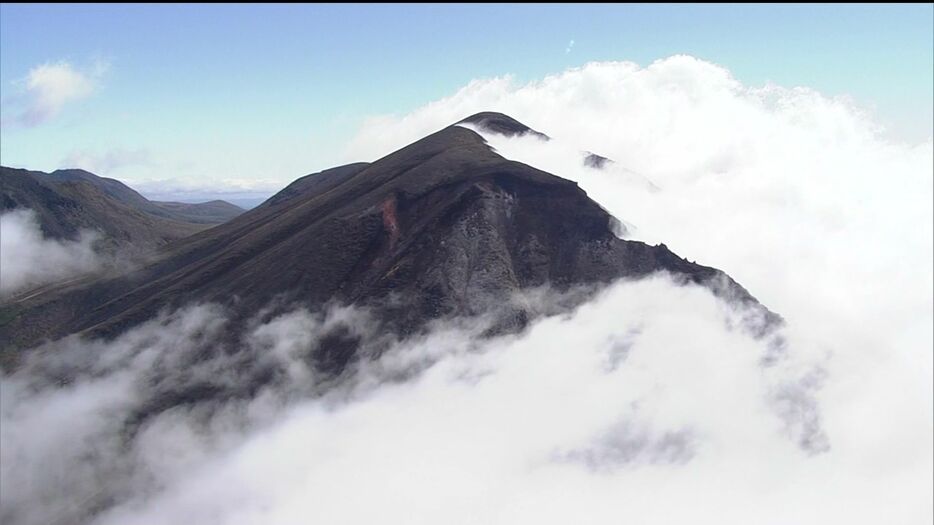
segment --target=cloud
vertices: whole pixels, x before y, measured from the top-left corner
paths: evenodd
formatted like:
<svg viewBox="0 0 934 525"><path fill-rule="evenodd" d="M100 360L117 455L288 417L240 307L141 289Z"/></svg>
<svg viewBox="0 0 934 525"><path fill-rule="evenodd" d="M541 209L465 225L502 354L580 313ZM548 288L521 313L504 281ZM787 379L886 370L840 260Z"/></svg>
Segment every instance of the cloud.
<svg viewBox="0 0 934 525"><path fill-rule="evenodd" d="M786 318L790 331L821 342L809 351L828 354L827 377L815 376L803 381L825 382L820 397L829 408L826 424L832 455L864 449L872 461L849 455L854 470L889 461L903 466L912 460L928 466L925 475L930 478L934 378L932 374L934 303L930 291L934 286L933 141L912 144L893 142L868 113L844 97L830 98L808 88L750 87L738 82L725 68L688 56L675 56L644 67L628 62L593 63L520 86L508 77L473 81L453 95L403 115L376 118L365 124L348 148L347 157L370 160L478 111L501 111L554 138L550 141L485 135L491 146L504 156L576 181L589 195L627 225L628 237L654 244L662 241L680 255L725 270L762 302ZM919 472L912 483L892 469L891 476L906 481L905 490L917 494L931 485ZM599 170L585 165L583 161L588 150L615 161ZM862 428L866 421L885 421L885 430ZM923 497L919 506L931 508L931 498Z"/></svg>
<svg viewBox="0 0 934 525"><path fill-rule="evenodd" d="M203 523L372 522L373 518L411 523L501 523L562 521L574 509L588 509L589 523L617 523L619 514L638 512L644 523L663 523L670 508L656 499L670 479L719 478L719 485L699 488L698 501L681 509L685 517L706 505L724 505L724 486L746 498L756 498L746 475L798 490L793 468L776 480L769 474L774 465L807 467L810 455L799 444L793 422L815 408L805 404L790 420L772 394L776 388L795 384L817 365L788 356L780 364L761 366L769 344L728 328L743 316L699 286L677 286L665 276L617 284L572 314L541 319L524 334L483 340L484 319L437 322L428 333L402 340L387 338L366 310L336 306L319 313L294 309L265 322L254 320L236 351L217 345L231 327L222 307L200 305L163 315L108 342L70 338L42 347L15 374L2 376L0 466L3 522L25 524L82 518L94 523L176 523L183 518ZM380 355L336 379L318 373L312 357L330 332L343 329L361 339L363 354ZM545 292L520 299L547 308L558 299ZM732 476L719 470L738 461L749 468ZM833 512L835 501L811 510ZM900 497L893 488L878 497ZM594 498L611 492L627 498ZM68 434L43 431L65 426Z"/></svg>
<svg viewBox="0 0 934 525"><path fill-rule="evenodd" d="M256 179L228 178L218 179L210 184L175 178L173 179L155 179L135 180L131 183L136 190L153 200L164 200L171 201L175 200L250 199L263 199L267 198L283 188L283 184L273 179Z"/></svg>
<svg viewBox="0 0 934 525"><path fill-rule="evenodd" d="M403 116L371 119L346 150L350 158L370 160L480 110L500 110L553 137L550 142L485 136L500 154L575 180L594 199L628 224L626 236L666 244L681 255L725 270L788 322L771 338L755 339L742 329L746 312L715 298L706 288L676 285L665 276L616 283L570 313L553 312L562 299L538 290L517 299L552 313L519 334L484 340L484 320L443 320L425 333L399 340L383 332L367 310L336 306L320 312L296 310L248 321L240 344L225 341L232 322L218 306L198 305L163 315L110 341L64 339L29 354L18 371L0 376L0 521L17 524L78 521L102 524L215 523L618 523L621 516L639 516L639 523L930 523L934 488L934 356L932 145L887 142L865 111L807 89L743 87L722 67L688 57L672 57L643 68L631 63L591 64L521 86L506 78L474 81L455 94ZM316 356L334 331L352 333L369 359L337 378L314 368ZM585 150L613 159L600 170L583 164Z"/></svg>
<svg viewBox="0 0 934 525"><path fill-rule="evenodd" d="M12 105L16 114L9 123L30 127L45 123L57 117L68 105L86 98L97 90L100 79L109 67L106 63L98 61L88 70L80 70L64 60L56 63L48 63L33 67L25 78L17 82L21 86L23 91L12 99Z"/></svg>
<svg viewBox="0 0 934 525"><path fill-rule="evenodd" d="M19 209L0 214L0 298L28 288L62 280L98 269L102 264L102 260L92 247L99 236L90 230L82 232L77 241L60 241L44 238L33 211L24 209Z"/></svg>
<svg viewBox="0 0 934 525"><path fill-rule="evenodd" d="M566 48L565 53L565 54L569 54L573 47L574 47L575 42L572 38L572 40L570 40Z"/></svg>
<svg viewBox="0 0 934 525"><path fill-rule="evenodd" d="M104 175L128 166L149 166L154 165L154 160L148 149L134 149L114 148L102 153L97 153L87 150L77 150L72 152L60 162L61 168L80 168L97 174Z"/></svg>

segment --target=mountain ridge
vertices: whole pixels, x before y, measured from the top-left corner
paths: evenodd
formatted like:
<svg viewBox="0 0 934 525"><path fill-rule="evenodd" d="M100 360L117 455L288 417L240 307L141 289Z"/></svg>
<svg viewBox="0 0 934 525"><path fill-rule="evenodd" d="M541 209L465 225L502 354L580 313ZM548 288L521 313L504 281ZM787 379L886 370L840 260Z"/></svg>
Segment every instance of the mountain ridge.
<svg viewBox="0 0 934 525"><path fill-rule="evenodd" d="M82 230L93 230L103 235L98 247L106 253L124 252L138 254L153 250L169 242L192 234L209 226L150 214L106 192L98 185L83 179L72 178L64 179L48 178L45 173L0 166L0 213L20 209L29 209L35 214L39 227L46 238L61 240L76 240Z"/></svg>
<svg viewBox="0 0 934 525"><path fill-rule="evenodd" d="M9 319L0 329L0 345L26 347L45 337L59 337L76 332L106 338L154 316L158 311L195 302L217 302L231 309L235 321L243 321L261 310L272 316L286 308L268 309L270 303L316 309L334 301L376 308L384 329L408 335L430 320L449 316L478 315L503 306L514 292L547 285L559 291L580 287L599 287L620 278L637 278L662 270L682 281L706 285L722 297L756 306L755 298L721 271L683 260L665 247L618 239L613 232L612 217L589 197L576 183L495 154L480 134L455 123L373 162L345 165L298 179L263 204L226 223L172 243L155 262L128 274L54 289L21 303L0 308L0 316ZM535 313L511 306L501 313L500 331L521 330ZM339 372L354 356L352 351L342 351L338 357L324 351L322 367ZM761 307L775 323L781 318Z"/></svg>
<svg viewBox="0 0 934 525"><path fill-rule="evenodd" d="M151 215L168 219L207 224L218 224L230 219L243 212L242 208L222 200L215 200L199 203L186 203L167 201L155 201L148 199L132 188L119 180L99 176L83 169L71 168L56 170L45 175L51 180L58 181L85 181L95 186L111 197L133 208Z"/></svg>

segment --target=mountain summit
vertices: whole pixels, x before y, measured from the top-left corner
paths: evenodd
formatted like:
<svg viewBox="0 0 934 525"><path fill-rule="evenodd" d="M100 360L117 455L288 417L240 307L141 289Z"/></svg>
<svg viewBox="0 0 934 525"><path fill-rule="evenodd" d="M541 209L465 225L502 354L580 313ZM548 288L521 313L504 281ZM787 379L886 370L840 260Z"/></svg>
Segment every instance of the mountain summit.
<svg viewBox="0 0 934 525"><path fill-rule="evenodd" d="M546 134L539 132L504 114L495 112L480 112L462 120L457 124L472 124L482 130L510 137L517 136L523 136L529 134L543 140L551 140Z"/></svg>
<svg viewBox="0 0 934 525"><path fill-rule="evenodd" d="M439 317L500 312L500 330L520 329L534 313L509 302L517 291L544 286L560 291L598 286L623 277L634 278L665 270L683 281L709 285L717 293L748 304L758 304L746 291L718 270L689 262L666 248L618 238L613 232L614 219L575 183L496 154L479 134L455 123L372 163L351 164L300 178L258 207L223 224L171 244L156 262L128 274L62 287L1 308L0 345L26 347L46 337L58 337L77 332L107 337L150 318L160 310L197 302L217 302L225 305L242 321L275 304L318 309L332 301L373 307L384 329L406 334ZM504 115L483 112L461 121L512 134L539 133ZM345 348L337 353L322 349L321 366L339 371L354 354Z"/></svg>

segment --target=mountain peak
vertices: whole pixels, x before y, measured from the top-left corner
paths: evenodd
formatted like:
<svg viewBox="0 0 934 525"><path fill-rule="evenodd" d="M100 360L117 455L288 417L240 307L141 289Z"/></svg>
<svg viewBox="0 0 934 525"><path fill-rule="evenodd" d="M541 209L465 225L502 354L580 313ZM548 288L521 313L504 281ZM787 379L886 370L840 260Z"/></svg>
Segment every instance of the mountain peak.
<svg viewBox="0 0 934 525"><path fill-rule="evenodd" d="M551 139L547 135L531 128L511 117L502 113L486 111L474 114L458 122L457 124L467 123L472 124L483 130L503 135L509 137L530 134L544 140Z"/></svg>
<svg viewBox="0 0 934 525"><path fill-rule="evenodd" d="M596 288L620 278L637 278L662 270L683 281L705 284L747 303L756 303L748 293L718 270L688 262L662 247L621 239L614 234L614 219L574 182L498 155L476 131L453 124L371 163L355 163L301 178L260 206L210 230L180 240L163 250L149 265L126 274L50 290L15 304L16 317L0 330L0 346L28 346L43 338L79 332L106 337L151 318L161 309L214 301L228 308L237 326L244 326L258 310L273 315L297 305L314 311L331 302L369 307L382 330L406 335L441 317L495 313L497 330L518 330L537 313L533 309L510 302L518 291L545 286L559 291ZM539 133L503 114L484 112L460 121L510 136ZM355 356L353 348L324 349L315 358L322 370L338 372Z"/></svg>
<svg viewBox="0 0 934 525"><path fill-rule="evenodd" d="M79 168L61 168L53 171L49 175L58 175L63 176L67 175L76 176L88 176L92 177L103 178L95 174L83 169Z"/></svg>

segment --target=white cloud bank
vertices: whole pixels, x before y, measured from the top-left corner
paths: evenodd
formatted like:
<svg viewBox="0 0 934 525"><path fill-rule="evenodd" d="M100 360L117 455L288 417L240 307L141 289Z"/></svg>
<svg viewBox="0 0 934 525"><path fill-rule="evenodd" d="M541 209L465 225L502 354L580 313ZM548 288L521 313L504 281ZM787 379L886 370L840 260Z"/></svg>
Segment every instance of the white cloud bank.
<svg viewBox="0 0 934 525"><path fill-rule="evenodd" d="M32 210L20 209L0 214L0 298L36 286L62 280L98 269L102 264L102 258L94 251L93 244L100 237L92 231L84 231L76 241L58 241L44 237Z"/></svg>
<svg viewBox="0 0 934 525"><path fill-rule="evenodd" d="M322 316L299 310L255 326L238 354L219 352L216 341L229 326L222 310L209 305L193 307L133 329L112 342L65 340L42 349L14 375L3 377L0 401L0 492L5 523L43 523L101 512L92 523L372 523L563 523L574 516L591 523L617 523L621 515L639 515L641 523L663 523L724 509L737 517L807 515L817 523L840 516L839 498L856 496L869 511L883 498L911 504L919 495L900 486L879 487L858 477L840 484L841 469L854 451L801 447L802 437L822 432L816 398L822 366L788 354L763 367L770 345L731 328L743 317L699 286L680 287L661 276L632 283L618 283L572 315L543 319L522 335L481 341L484 323L439 323L424 337L387 342L364 311L335 307ZM337 384L314 371L310 357L326 333L341 325L362 338L364 353L386 350ZM183 399L192 391L200 400L159 412L166 399ZM824 502L806 501L814 490L833 491ZM532 294L523 301L548 305L553 298ZM873 457L884 460L890 452L879 448ZM877 475L879 467L867 465L867 474ZM791 346L813 344L796 338ZM804 470L814 477L802 484Z"/></svg>
<svg viewBox="0 0 934 525"><path fill-rule="evenodd" d="M794 328L820 335L841 355L855 350L848 346L830 343L849 333L858 347L878 360L903 359L920 363L911 376L919 383L917 395L930 399L934 269L934 143L904 144L887 142L870 116L844 99L830 99L808 88L748 87L735 80L725 68L687 56L676 56L642 67L630 62L593 63L522 86L506 78L473 81L452 96L427 105L405 116L373 118L348 146L347 157L370 160L478 111L501 111L555 139L486 137L502 155L577 181L590 196L630 226L630 236L651 243L665 242L677 254L724 270L769 307L783 315ZM583 151L591 151L616 161L601 171L582 166Z"/></svg>
<svg viewBox="0 0 934 525"><path fill-rule="evenodd" d="M65 61L54 63L48 63L37 66L30 70L26 77L18 82L22 85L23 92L14 99L13 110L17 113L10 122L29 127L45 123L57 117L67 105L89 97L98 87L100 79L108 68L107 64L99 61L87 70L80 69Z"/></svg>
<svg viewBox="0 0 934 525"><path fill-rule="evenodd" d="M479 110L503 111L556 140L487 138L502 154L578 181L595 200L635 227L629 235L666 244L680 255L723 269L788 320L781 352L734 329L742 313L733 311L702 288L675 286L662 276L634 283L618 283L571 315L542 319L520 336L481 341L470 324L441 324L423 338L385 341L363 311L336 309L323 316L298 311L252 327L244 351L229 356L215 347L228 322L219 309L200 305L139 327L111 342L63 340L36 354L16 374L0 377L0 510L3 523L30 524L62 519L108 524L161 523L274 524L311 523L621 523L930 523L934 517L934 409L932 364L932 144L894 145L880 139L868 117L846 103L804 89L745 88L720 67L686 57L674 57L642 68L630 63L593 64L522 87L503 79L473 82L455 95L402 117L375 119L350 144L351 158L370 160ZM346 326L382 355L336 387L307 364L323 335L336 326ZM614 159L603 171L582 166L582 149ZM183 391L208 400L157 409Z"/></svg>

